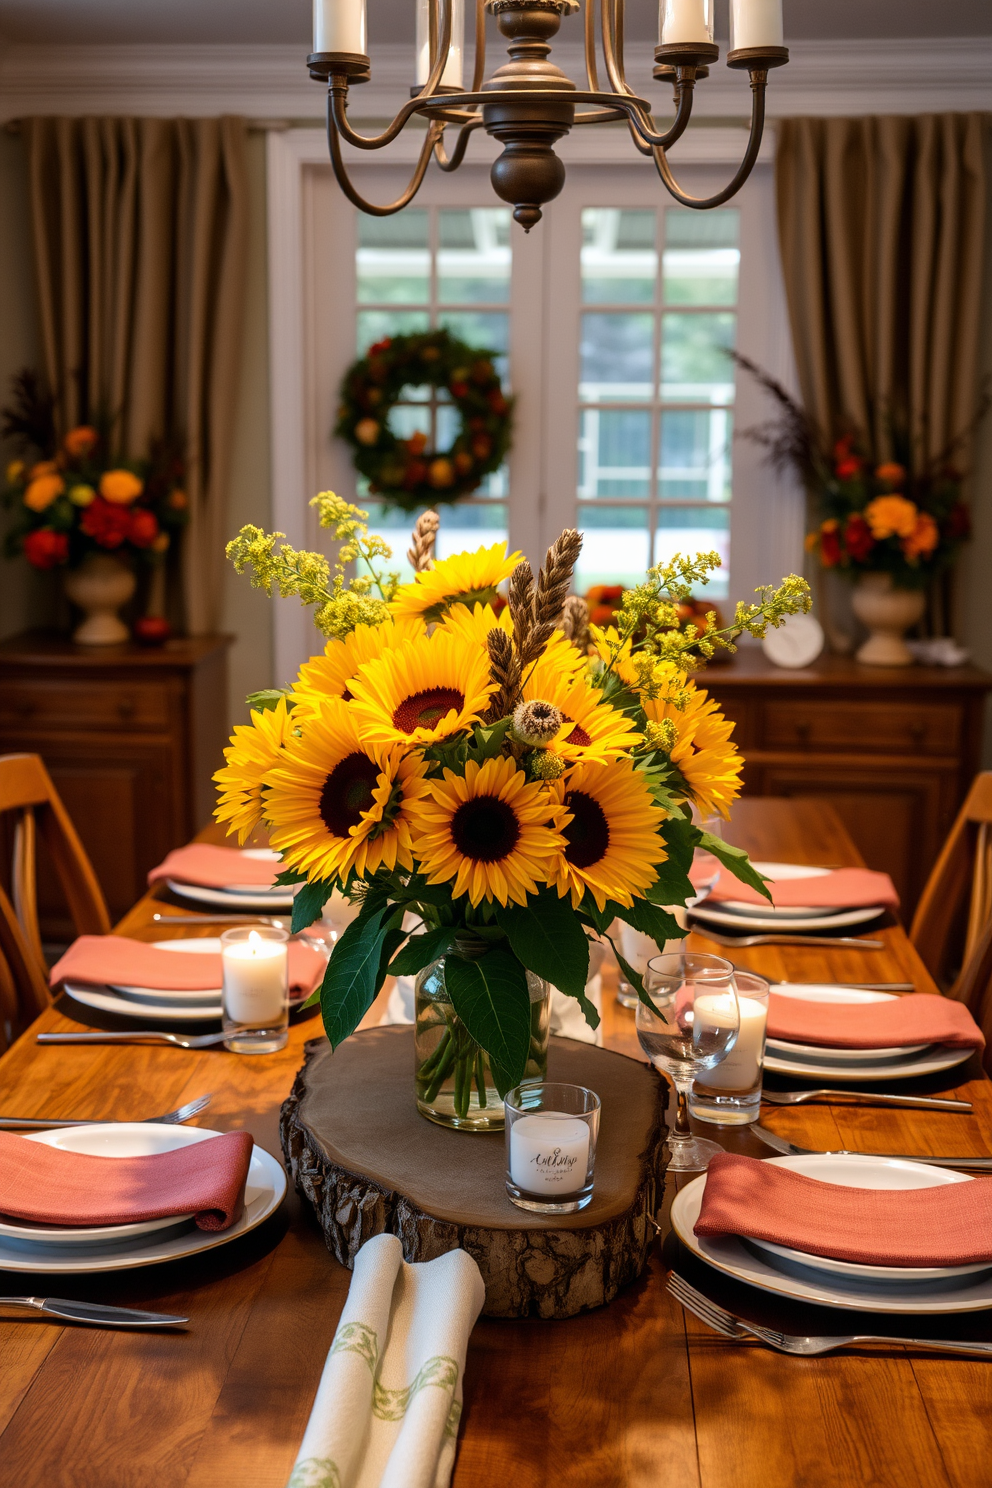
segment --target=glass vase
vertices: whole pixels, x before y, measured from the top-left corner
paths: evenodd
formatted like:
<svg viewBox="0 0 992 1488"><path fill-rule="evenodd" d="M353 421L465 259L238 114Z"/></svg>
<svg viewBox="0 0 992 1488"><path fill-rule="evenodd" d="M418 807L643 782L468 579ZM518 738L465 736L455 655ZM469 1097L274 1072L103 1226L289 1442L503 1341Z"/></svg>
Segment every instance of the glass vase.
<svg viewBox="0 0 992 1488"><path fill-rule="evenodd" d="M494 1082L487 1055L473 1039L448 998L445 983L445 958L440 958L418 973L415 986L415 1072L417 1107L423 1115L441 1125L471 1131L494 1131L504 1129L504 1104ZM550 1013L550 986L528 970L526 976L531 1006L531 1045L522 1086L546 1080Z"/></svg>

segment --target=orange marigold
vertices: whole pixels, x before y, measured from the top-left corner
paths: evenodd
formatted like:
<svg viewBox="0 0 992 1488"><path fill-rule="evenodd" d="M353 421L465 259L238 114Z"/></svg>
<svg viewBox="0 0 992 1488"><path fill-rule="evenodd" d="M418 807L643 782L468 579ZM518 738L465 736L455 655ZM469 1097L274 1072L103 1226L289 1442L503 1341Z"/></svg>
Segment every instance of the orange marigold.
<svg viewBox="0 0 992 1488"><path fill-rule="evenodd" d="M907 471L902 465L894 461L884 462L876 467L875 475L878 480L895 489L906 482Z"/></svg>
<svg viewBox="0 0 992 1488"><path fill-rule="evenodd" d="M902 542L902 547L905 557L909 560L930 555L938 545L940 533L936 522L929 513L919 512L914 529Z"/></svg>
<svg viewBox="0 0 992 1488"><path fill-rule="evenodd" d="M65 450L69 457L73 459L81 458L88 454L95 446L99 437L96 428L84 425L73 428L66 434L63 442Z"/></svg>
<svg viewBox="0 0 992 1488"><path fill-rule="evenodd" d="M915 528L918 512L916 505L901 495L894 494L877 497L869 502L864 512L864 517L871 529L872 535L876 540L883 540L894 535L903 538L908 538Z"/></svg>
<svg viewBox="0 0 992 1488"><path fill-rule="evenodd" d="M31 510L39 513L47 509L65 489L65 483L59 474L42 474L32 479L26 489L23 500L25 505Z"/></svg>
<svg viewBox="0 0 992 1488"><path fill-rule="evenodd" d="M104 499L116 505L130 505L142 494L143 486L142 480L127 469L113 469L105 472L100 478L99 490Z"/></svg>

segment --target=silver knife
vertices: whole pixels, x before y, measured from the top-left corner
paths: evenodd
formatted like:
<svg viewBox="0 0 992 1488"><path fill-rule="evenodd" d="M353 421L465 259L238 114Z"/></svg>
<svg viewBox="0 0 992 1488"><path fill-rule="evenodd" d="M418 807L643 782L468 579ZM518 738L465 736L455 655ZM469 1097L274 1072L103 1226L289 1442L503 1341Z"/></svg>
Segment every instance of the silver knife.
<svg viewBox="0 0 992 1488"><path fill-rule="evenodd" d="M902 992L910 993L915 991L915 984L911 982L846 982L829 984L840 988L862 990ZM770 982L770 986L814 986L821 987L827 984L820 982L803 982L788 978L785 978Z"/></svg>
<svg viewBox="0 0 992 1488"><path fill-rule="evenodd" d="M965 1168L977 1171L992 1172L992 1157L979 1157L965 1156L953 1157L933 1156L925 1154L853 1153L846 1149L838 1149L825 1152L818 1149L808 1149L777 1135L757 1123L753 1123L749 1129L770 1147L785 1155L862 1155L875 1158L900 1160L951 1168Z"/></svg>
<svg viewBox="0 0 992 1488"><path fill-rule="evenodd" d="M187 1317L56 1298L22 1297L0 1297L0 1306L18 1307L50 1315L64 1320L114 1328L153 1328L176 1327L190 1322Z"/></svg>

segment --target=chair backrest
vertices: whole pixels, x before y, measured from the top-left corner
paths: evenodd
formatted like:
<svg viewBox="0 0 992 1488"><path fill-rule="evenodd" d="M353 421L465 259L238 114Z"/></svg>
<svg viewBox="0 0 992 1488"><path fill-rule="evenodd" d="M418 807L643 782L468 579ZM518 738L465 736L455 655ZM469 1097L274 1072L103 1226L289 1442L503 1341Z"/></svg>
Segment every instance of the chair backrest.
<svg viewBox="0 0 992 1488"><path fill-rule="evenodd" d="M977 775L926 884L912 923L910 938L934 979L945 989L953 988L968 966L992 917L992 771Z"/></svg>
<svg viewBox="0 0 992 1488"><path fill-rule="evenodd" d="M13 817L12 897L0 890L0 949L17 992L20 1025L37 1015L51 1000L37 911L37 849L39 832L59 878L77 934L99 934L110 932L109 914L99 883L74 827L40 757L32 754L0 755L0 817Z"/></svg>

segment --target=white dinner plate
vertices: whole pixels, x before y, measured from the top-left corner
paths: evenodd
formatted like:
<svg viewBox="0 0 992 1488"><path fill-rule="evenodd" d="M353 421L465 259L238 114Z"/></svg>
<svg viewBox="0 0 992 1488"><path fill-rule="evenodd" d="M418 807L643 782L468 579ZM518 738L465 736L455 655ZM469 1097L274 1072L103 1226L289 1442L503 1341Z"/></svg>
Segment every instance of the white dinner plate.
<svg viewBox="0 0 992 1488"><path fill-rule="evenodd" d="M86 1273L138 1268L192 1255L223 1245L257 1227L279 1207L286 1190L286 1174L280 1162L256 1145L252 1152L241 1218L226 1231L203 1231L194 1226L158 1239L153 1235L138 1236L133 1242L83 1247L44 1246L44 1254L37 1248L27 1251L24 1245L0 1234L0 1269L21 1272L52 1273ZM210 1129L150 1123L93 1124L34 1135L30 1138L69 1150L107 1157L128 1157L172 1150L221 1134ZM169 1220L171 1226L182 1223L181 1216Z"/></svg>
<svg viewBox="0 0 992 1488"><path fill-rule="evenodd" d="M211 989L158 989L120 984L108 984L110 990L142 1002L210 1003L215 1006L221 1000L222 989L218 987ZM221 951L220 937L197 938L166 940L152 943L154 948L184 953L220 955Z"/></svg>
<svg viewBox="0 0 992 1488"><path fill-rule="evenodd" d="M219 995L216 1003L178 1003L174 1001L156 1001L151 998L139 1000L113 991L108 987L70 983L64 983L64 989L76 1001L94 1010L147 1021L189 1023L219 1022L223 1014Z"/></svg>
<svg viewBox="0 0 992 1488"><path fill-rule="evenodd" d="M736 1236L698 1237L692 1231L700 1212L706 1178L705 1174L687 1184L676 1196L671 1211L671 1224L682 1243L698 1258L735 1279L776 1294L837 1309L908 1314L947 1314L992 1309L992 1268L986 1267L970 1281L964 1276L961 1285L948 1286L948 1278L941 1278L934 1284L941 1289L928 1292L926 1281L908 1281L903 1289L895 1282L869 1288L863 1280L824 1271L809 1271L803 1276L786 1273L752 1250ZM912 1170L913 1178L927 1174L933 1184L948 1182L947 1170L890 1159L871 1159L852 1154L816 1154L773 1158L765 1160L816 1177L831 1171L830 1181L838 1182L839 1162L852 1168L851 1185L867 1187L911 1186L897 1182L902 1169ZM889 1165L888 1182L879 1183L879 1164ZM803 1264L807 1266L813 1258L803 1253ZM898 1268L915 1272L918 1268Z"/></svg>
<svg viewBox="0 0 992 1488"><path fill-rule="evenodd" d="M166 884L169 890L182 898L209 905L242 910L257 910L267 912L292 910L294 895L291 890L284 888L271 889L247 888L239 891L232 889L216 889L187 884L168 878Z"/></svg>
<svg viewBox="0 0 992 1488"><path fill-rule="evenodd" d="M875 1063L845 1063L796 1058L765 1050L764 1068L770 1071L808 1078L815 1077L850 1083L862 1083L922 1077L929 1074L943 1072L967 1061L974 1050L940 1044L926 1046L923 1053Z"/></svg>
<svg viewBox="0 0 992 1488"><path fill-rule="evenodd" d="M789 918L768 909L746 916L709 905L707 900L689 910L692 920L699 923L704 932L706 923L718 928L745 933L764 931L773 932L820 931L865 924L876 919L885 912L884 906L865 907L826 914L818 911L815 916Z"/></svg>

